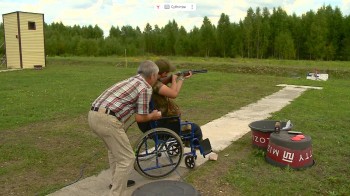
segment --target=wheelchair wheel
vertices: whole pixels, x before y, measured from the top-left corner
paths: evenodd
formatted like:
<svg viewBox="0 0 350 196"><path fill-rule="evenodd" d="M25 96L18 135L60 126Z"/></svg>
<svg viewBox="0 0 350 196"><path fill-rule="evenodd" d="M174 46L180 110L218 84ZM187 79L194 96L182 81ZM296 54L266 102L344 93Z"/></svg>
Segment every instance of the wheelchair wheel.
<svg viewBox="0 0 350 196"><path fill-rule="evenodd" d="M148 178L155 179L162 178L167 176L173 172L178 167L181 162L183 155L183 147L181 138L173 131L165 128L154 128L144 133L136 144L135 151L136 158L134 166L135 170L140 174Z"/></svg>
<svg viewBox="0 0 350 196"><path fill-rule="evenodd" d="M192 169L195 167L195 160L194 156L190 155L189 155L185 157L185 164L187 168Z"/></svg>
<svg viewBox="0 0 350 196"><path fill-rule="evenodd" d="M176 142L172 142L174 143L170 143L168 146L168 150L167 151L170 157L171 156L175 156L179 155L181 151L181 147L180 143Z"/></svg>

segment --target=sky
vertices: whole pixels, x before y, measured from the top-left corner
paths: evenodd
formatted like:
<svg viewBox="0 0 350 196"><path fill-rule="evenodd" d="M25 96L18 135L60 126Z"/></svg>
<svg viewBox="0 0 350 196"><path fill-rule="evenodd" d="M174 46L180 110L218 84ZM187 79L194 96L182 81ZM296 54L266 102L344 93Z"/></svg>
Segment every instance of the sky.
<svg viewBox="0 0 350 196"><path fill-rule="evenodd" d="M262 8L266 7L270 9L272 14L272 8L282 7L290 16L294 13L299 16L311 10L316 11L324 5L330 5L334 8L339 7L345 17L350 14L350 0L0 0L0 15L17 11L40 13L44 14L44 21L49 24L53 22L61 22L65 25L69 26L80 25L80 26L97 25L104 31L104 35L108 36L111 27L131 25L135 29L137 25L143 31L148 22L153 28L155 24L163 28L169 21L175 20L180 28L182 25L188 32L195 26L200 28L206 15L216 27L221 14L224 13L229 16L230 22L239 22L239 20L243 20L246 15L247 11L250 7L254 10L258 7ZM175 6L170 9L165 9L164 5Z"/></svg>

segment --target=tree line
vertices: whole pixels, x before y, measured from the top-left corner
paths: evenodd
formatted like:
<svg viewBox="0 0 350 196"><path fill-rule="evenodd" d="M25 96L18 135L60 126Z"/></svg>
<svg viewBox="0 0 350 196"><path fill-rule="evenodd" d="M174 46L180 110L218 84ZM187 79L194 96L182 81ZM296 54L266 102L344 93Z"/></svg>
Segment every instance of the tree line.
<svg viewBox="0 0 350 196"><path fill-rule="evenodd" d="M281 7L273 8L271 13L268 8L249 8L244 19L237 23L231 22L228 15L222 13L217 25L212 24L208 17L204 17L202 25L187 31L183 26L179 26L175 20L170 21L163 28L157 25L151 26L148 22L142 32L139 27L134 28L129 25L119 27L111 26L108 37L104 37L102 29L98 25L92 26L66 26L61 23L45 24L45 53L50 56L104 56L117 55L122 56L126 55L131 56L151 54L158 55L191 56L220 57L235 57L264 59L268 58L285 59L330 60L350 60L350 16L344 16L338 7L334 8L324 5L315 12L311 10L299 17L295 14L289 15ZM3 29L0 23L0 35L3 35Z"/></svg>

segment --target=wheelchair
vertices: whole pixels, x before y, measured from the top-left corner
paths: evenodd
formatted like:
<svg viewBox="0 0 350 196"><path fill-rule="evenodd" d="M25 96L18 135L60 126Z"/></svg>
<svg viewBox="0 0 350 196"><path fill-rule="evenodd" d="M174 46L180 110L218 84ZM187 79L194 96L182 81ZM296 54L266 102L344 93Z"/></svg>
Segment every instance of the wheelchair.
<svg viewBox="0 0 350 196"><path fill-rule="evenodd" d="M151 179L156 179L165 177L169 175L178 168L184 156L184 161L187 168L191 169L195 168L195 161L197 158L197 148L203 157L212 152L211 144L208 138L200 141L195 136L192 122L182 121L179 116L174 116L172 117L164 117L158 120L144 123L138 123L138 127L143 133L136 144L135 149L135 153L136 159L134 165L135 170L141 175ZM190 152L184 152L184 145L190 148Z"/></svg>

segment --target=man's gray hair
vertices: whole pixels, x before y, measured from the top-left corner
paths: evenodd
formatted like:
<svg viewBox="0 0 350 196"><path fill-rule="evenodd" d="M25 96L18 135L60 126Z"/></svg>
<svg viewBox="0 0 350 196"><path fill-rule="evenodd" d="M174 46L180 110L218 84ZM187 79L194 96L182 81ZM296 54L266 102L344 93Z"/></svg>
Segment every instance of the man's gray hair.
<svg viewBox="0 0 350 196"><path fill-rule="evenodd" d="M148 60L147 60L143 62L142 62L138 68L137 73L141 75L145 78L148 78L155 74L158 74L159 70L158 66L152 61Z"/></svg>

